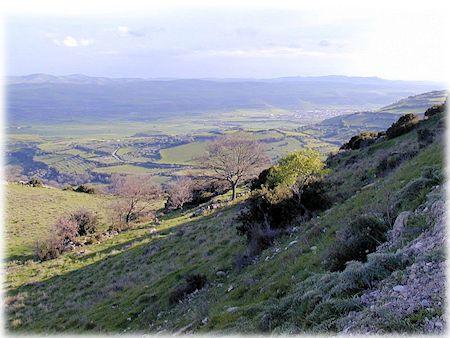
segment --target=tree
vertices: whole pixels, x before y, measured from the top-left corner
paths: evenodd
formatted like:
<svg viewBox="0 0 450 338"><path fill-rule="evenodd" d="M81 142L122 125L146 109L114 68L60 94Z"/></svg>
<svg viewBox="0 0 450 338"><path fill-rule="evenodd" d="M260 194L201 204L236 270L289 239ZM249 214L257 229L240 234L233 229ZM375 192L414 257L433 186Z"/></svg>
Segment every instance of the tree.
<svg viewBox="0 0 450 338"><path fill-rule="evenodd" d="M166 208L171 209L182 209L184 204L192 201L193 197L193 182L190 178L184 177L177 177L175 180L170 182L167 189L168 197L166 204Z"/></svg>
<svg viewBox="0 0 450 338"><path fill-rule="evenodd" d="M127 176L119 175L112 175L112 192L118 196L122 197L119 203L116 205L118 214L120 221L124 222L126 226L141 213L149 207L151 203L161 196L161 191L160 187L151 181L148 176L131 175Z"/></svg>
<svg viewBox="0 0 450 338"><path fill-rule="evenodd" d="M201 163L208 171L207 175L220 180L228 182L232 190L232 201L236 198L236 186L245 179L250 177L257 173L264 165L268 163L268 159L265 155L262 145L255 140L250 138L247 134L241 133L235 133L222 136L215 140L210 142L207 146L207 155L201 158Z"/></svg>
<svg viewBox="0 0 450 338"><path fill-rule="evenodd" d="M291 187L300 200L305 187L315 179L320 178L329 171L325 167L325 163L322 161L320 153L311 149L303 149L290 154L280 160L277 165L271 168L267 180L269 187L275 187L281 185L286 185Z"/></svg>

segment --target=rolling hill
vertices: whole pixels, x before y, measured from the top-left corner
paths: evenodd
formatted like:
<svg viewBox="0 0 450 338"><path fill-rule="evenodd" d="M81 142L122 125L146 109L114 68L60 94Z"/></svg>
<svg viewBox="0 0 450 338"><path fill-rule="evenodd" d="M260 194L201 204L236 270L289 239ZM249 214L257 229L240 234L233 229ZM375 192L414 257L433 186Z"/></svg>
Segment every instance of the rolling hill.
<svg viewBox="0 0 450 338"><path fill-rule="evenodd" d="M92 121L103 120L150 120L170 116L227 111L238 109L256 109L279 108L293 110L336 109L348 109L361 110L378 108L407 96L443 88L440 83L393 81L376 78L365 78L336 76L314 77L298 77L260 80L256 79L126 79L95 78L82 75L54 76L45 74L35 74L26 76L8 78L6 86L8 119L9 123L28 122L58 122L78 120Z"/></svg>
<svg viewBox="0 0 450 338"><path fill-rule="evenodd" d="M364 111L351 114L341 115L327 119L315 124L301 127L297 130L318 136L321 140L340 146L353 135L363 131L381 131L386 129L402 115L408 113L416 113L422 116L426 110L430 106L442 104L448 98L448 92L442 90L423 93L405 98L374 111Z"/></svg>

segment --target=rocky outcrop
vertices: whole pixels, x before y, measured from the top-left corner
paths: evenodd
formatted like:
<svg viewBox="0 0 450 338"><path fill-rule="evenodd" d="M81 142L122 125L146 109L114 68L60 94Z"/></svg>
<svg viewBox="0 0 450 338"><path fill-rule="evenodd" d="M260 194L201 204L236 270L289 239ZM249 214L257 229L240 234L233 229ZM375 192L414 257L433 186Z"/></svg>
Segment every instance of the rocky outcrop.
<svg viewBox="0 0 450 338"><path fill-rule="evenodd" d="M340 321L341 328L344 333L380 333L396 331L407 332L412 329L415 333L441 333L444 329L445 269L445 260L444 255L446 234L445 229L445 209L444 194L441 187L436 187L428 196L428 201L414 212L403 212L398 216L394 226L389 235L389 241L380 246L377 251L381 253L391 252L400 253L406 260L410 262L404 270L398 270L359 297L363 305L362 310L352 312ZM429 225L427 229L414 239L409 239L408 233L405 229L409 218L414 216L423 218Z"/></svg>

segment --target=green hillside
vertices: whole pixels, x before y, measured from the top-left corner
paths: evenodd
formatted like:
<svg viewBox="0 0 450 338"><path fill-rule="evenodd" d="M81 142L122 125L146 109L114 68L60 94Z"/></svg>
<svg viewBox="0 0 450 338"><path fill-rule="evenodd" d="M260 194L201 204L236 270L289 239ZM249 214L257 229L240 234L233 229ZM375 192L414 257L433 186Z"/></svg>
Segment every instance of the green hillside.
<svg viewBox="0 0 450 338"><path fill-rule="evenodd" d="M25 185L11 183L6 186L6 228L6 258L9 260L23 260L32 255L34 241L42 237L61 213L74 211L83 207L90 209L97 213L100 218L100 222L104 228L106 225L108 216L106 211L107 205L113 200L110 196L95 194L91 194L79 193L44 187L37 187L33 188Z"/></svg>
<svg viewBox="0 0 450 338"><path fill-rule="evenodd" d="M434 91L412 96L402 99L394 103L379 109L380 112L401 113L405 113L409 112L416 113L422 113L430 106L442 104L448 96L448 92L444 90L439 91Z"/></svg>
<svg viewBox="0 0 450 338"><path fill-rule="evenodd" d="M442 183L439 175L443 170L442 116L436 115L404 135L391 139L381 139L370 146L341 153L327 160L331 171L327 179L331 187L328 192L334 203L330 208L306 222L293 222L290 233L277 239L274 244L257 256L246 266L239 264L239 258L246 248L245 239L236 232L236 217L246 202L247 194L232 202L221 202L218 208L193 217L196 209L170 213L163 217L160 224L145 224L93 244L78 248L53 260L38 262L30 259L25 262L9 262L6 267L7 307L7 327L15 332L53 333L57 331L103 333L117 332L204 333L212 331L223 333L263 333L340 332L362 325L369 315L350 326L350 312L362 315L371 308L360 297L385 282L401 284L414 264L430 263L433 268L442 262L442 247L420 255L410 254L410 260L400 257L396 248L403 249L433 229L425 220L428 215L424 208L436 186ZM369 255L367 263L351 262L344 271L329 271L323 261L329 249L336 245L338 234L361 215L378 212L388 204L390 198L395 198L398 212L419 210L408 224L407 236L400 247L382 248ZM427 332L427 323L442 317L441 293L437 293L428 312L412 306L412 312L398 315L395 309L384 308L378 312L379 332ZM185 276L194 274L206 275L207 285L178 302L170 302L171 295L185 285ZM432 142L423 146L418 143L418 129L427 129L436 134ZM13 243L18 247L27 244L27 234L20 232ZM31 218L40 217L42 209L33 208L29 212ZM40 200L42 208L51 208L51 196L48 201ZM8 219L7 232L16 226ZM75 196L71 193L55 190L56 194ZM9 219L17 218L12 209ZM217 200L224 200L226 196L219 196ZM391 163L385 168L385 161Z"/></svg>

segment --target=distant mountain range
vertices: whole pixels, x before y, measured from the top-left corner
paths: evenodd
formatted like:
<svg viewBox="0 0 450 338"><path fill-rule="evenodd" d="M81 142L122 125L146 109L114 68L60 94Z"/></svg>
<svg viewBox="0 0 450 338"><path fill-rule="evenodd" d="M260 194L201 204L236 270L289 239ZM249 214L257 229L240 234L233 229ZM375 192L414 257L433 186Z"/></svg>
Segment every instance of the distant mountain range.
<svg viewBox="0 0 450 338"><path fill-rule="evenodd" d="M209 113L241 109L257 109L278 108L292 110L335 109L352 109L359 110L376 109L408 96L444 88L444 84L428 82L394 81L371 77L326 76L320 77L293 77L270 79L154 79L94 77L78 74L59 76L44 74L25 75L6 78L8 122L59 122L73 120L146 120L191 113Z"/></svg>

